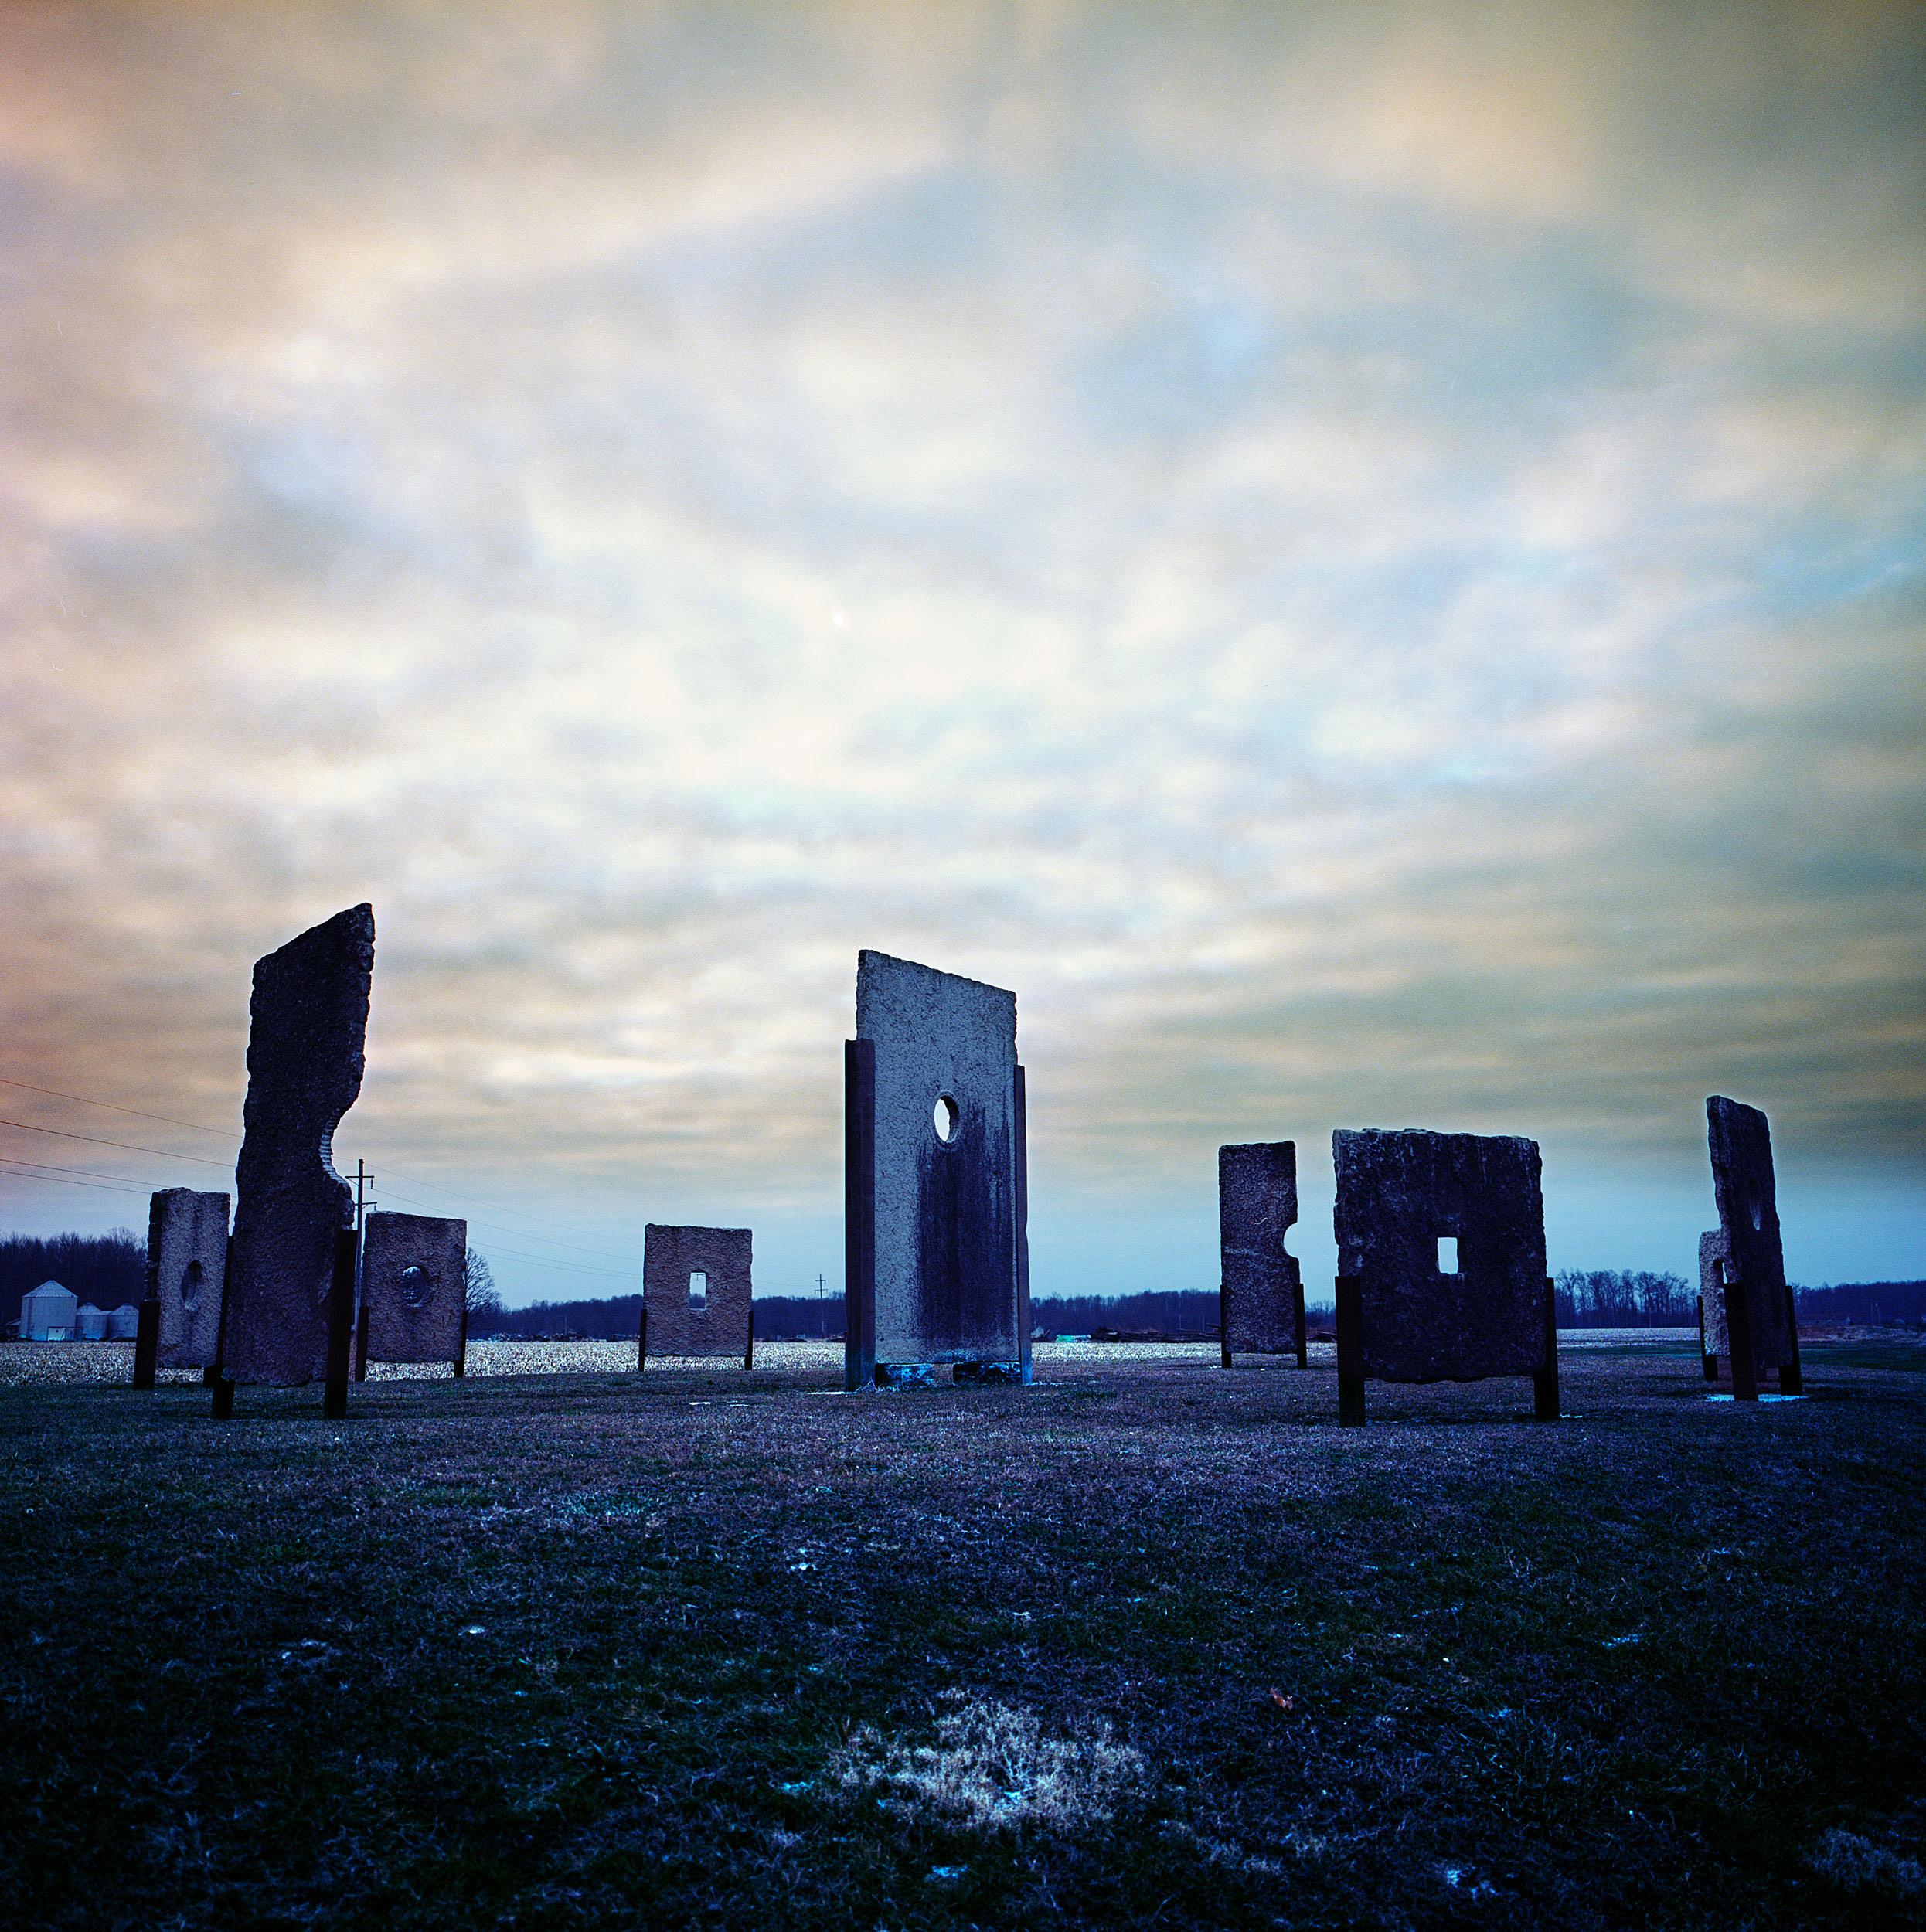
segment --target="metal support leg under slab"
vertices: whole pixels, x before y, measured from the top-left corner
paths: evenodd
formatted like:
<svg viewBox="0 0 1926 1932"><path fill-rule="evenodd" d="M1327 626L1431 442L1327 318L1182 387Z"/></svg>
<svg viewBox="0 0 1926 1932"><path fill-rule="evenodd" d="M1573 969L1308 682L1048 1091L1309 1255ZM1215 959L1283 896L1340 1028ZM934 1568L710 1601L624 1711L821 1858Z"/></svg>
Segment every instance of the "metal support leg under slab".
<svg viewBox="0 0 1926 1932"><path fill-rule="evenodd" d="M349 1226L337 1233L331 1290L323 1413L325 1420L346 1419L355 1321L355 1280L358 1247L354 1230Z"/></svg>
<svg viewBox="0 0 1926 1932"><path fill-rule="evenodd" d="M1339 1423L1345 1427L1363 1427L1366 1420L1361 1306L1361 1277L1339 1275L1336 1280L1336 1321L1339 1400Z"/></svg>
<svg viewBox="0 0 1926 1932"><path fill-rule="evenodd" d="M1554 1422L1560 1419L1560 1410L1555 1287L1553 1281L1548 1278L1544 1284L1546 1366L1533 1376L1535 1420Z"/></svg>
<svg viewBox="0 0 1926 1932"><path fill-rule="evenodd" d="M139 1306L132 1387L138 1390L151 1390L155 1386L160 1310L158 1300L144 1299Z"/></svg>

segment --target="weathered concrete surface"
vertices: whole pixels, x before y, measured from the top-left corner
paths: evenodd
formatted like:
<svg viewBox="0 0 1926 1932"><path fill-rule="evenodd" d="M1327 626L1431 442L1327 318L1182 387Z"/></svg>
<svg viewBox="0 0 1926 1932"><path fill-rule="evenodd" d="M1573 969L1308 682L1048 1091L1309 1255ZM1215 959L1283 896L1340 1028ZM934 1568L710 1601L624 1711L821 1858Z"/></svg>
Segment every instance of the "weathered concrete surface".
<svg viewBox="0 0 1926 1932"><path fill-rule="evenodd" d="M1540 1152L1536 1142L1521 1138L1373 1130L1333 1134L1336 1189L1334 1219L1341 1273L1359 1277L1364 1375L1393 1382L1468 1381L1492 1376L1536 1374L1546 1367L1545 1253ZM1438 1267L1440 1236L1457 1240L1459 1273L1446 1276Z"/></svg>
<svg viewBox="0 0 1926 1932"><path fill-rule="evenodd" d="M463 1342L464 1268L467 1244L466 1220L374 1211L366 1216L362 1248L362 1294L367 1312L367 1359L373 1362L454 1362L461 1356Z"/></svg>
<svg viewBox="0 0 1926 1932"><path fill-rule="evenodd" d="M875 1049L874 1262L874 1356L878 1365L975 1362L1021 1364L1026 1376L1029 1342L1023 1308L1027 1247L1019 1182L1022 1165L1015 993L866 949L859 954L856 1032Z"/></svg>
<svg viewBox="0 0 1926 1932"><path fill-rule="evenodd" d="M230 1381L296 1386L325 1375L328 1310L336 1233L352 1223L352 1192L332 1165L332 1133L361 1088L374 949L373 908L364 903L339 913L259 961L254 968L243 1139L236 1170L238 1198L222 1345L222 1372Z"/></svg>
<svg viewBox="0 0 1926 1932"><path fill-rule="evenodd" d="M230 1201L226 1192L199 1192L185 1188L155 1191L151 1199L146 1296L160 1304L157 1366L173 1368L206 1368L218 1360Z"/></svg>
<svg viewBox="0 0 1926 1932"><path fill-rule="evenodd" d="M1707 1100L1709 1149L1724 1249L1713 1257L1724 1266L1724 1277L1706 1301L1707 1350L1726 1361L1730 1354L1724 1297L1733 1281L1745 1283L1755 1367L1790 1366L1797 1359L1795 1338L1791 1332L1768 1117L1762 1111L1720 1096ZM1701 1237L1701 1291L1705 1292L1707 1238Z"/></svg>
<svg viewBox="0 0 1926 1932"><path fill-rule="evenodd" d="M1298 1216L1295 1142L1220 1145L1218 1154L1222 1296L1223 1344L1236 1352L1295 1352L1299 1263L1285 1251L1284 1240Z"/></svg>
<svg viewBox="0 0 1926 1932"><path fill-rule="evenodd" d="M648 1224L645 1227L644 1294L648 1320L648 1346L650 1356L744 1356L752 1301L752 1230ZM697 1272L706 1276L705 1306L699 1311L690 1304L690 1277Z"/></svg>

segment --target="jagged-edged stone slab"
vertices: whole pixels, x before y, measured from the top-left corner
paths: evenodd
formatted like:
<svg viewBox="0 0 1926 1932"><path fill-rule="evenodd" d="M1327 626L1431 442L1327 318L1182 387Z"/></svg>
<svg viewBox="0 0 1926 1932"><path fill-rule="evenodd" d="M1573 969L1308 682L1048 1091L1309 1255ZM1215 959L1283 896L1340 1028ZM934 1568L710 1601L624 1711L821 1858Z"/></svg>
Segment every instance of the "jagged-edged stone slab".
<svg viewBox="0 0 1926 1932"><path fill-rule="evenodd" d="M644 1298L648 1322L648 1350L652 1357L744 1356L752 1299L752 1230L650 1223L645 1228Z"/></svg>
<svg viewBox="0 0 1926 1932"><path fill-rule="evenodd" d="M874 1359L879 1368L969 1362L1021 1364L1026 1376L1029 1356L1019 1177L1023 1159L1015 993L866 948L858 955L856 1037L873 1043L875 1064L873 1202Z"/></svg>
<svg viewBox="0 0 1926 1932"><path fill-rule="evenodd" d="M336 1233L352 1222L352 1192L331 1163L332 1134L361 1088L374 948L373 907L364 903L340 913L257 961L254 975L243 1139L236 1172L238 1196L222 1344L222 1372L230 1381L296 1386L325 1375L328 1301Z"/></svg>
<svg viewBox="0 0 1926 1932"><path fill-rule="evenodd" d="M1285 1251L1285 1240L1298 1214L1295 1142L1220 1145L1218 1153L1221 1273L1222 1344L1233 1352L1282 1353L1296 1349L1296 1310L1300 1280L1298 1261Z"/></svg>
<svg viewBox="0 0 1926 1932"><path fill-rule="evenodd" d="M1797 1361L1795 1340L1791 1332L1768 1119L1759 1109L1715 1095L1707 1100L1709 1150L1720 1227L1710 1255L1714 1280L1707 1289L1709 1234L1701 1238L1701 1291L1705 1296L1707 1350L1725 1361L1730 1355L1725 1298L1733 1281L1744 1282L1755 1368L1789 1366Z"/></svg>
<svg viewBox="0 0 1926 1932"><path fill-rule="evenodd" d="M463 1355L466 1220L377 1211L366 1218L362 1262L362 1294L367 1315L367 1359L373 1362L454 1362Z"/></svg>
<svg viewBox="0 0 1926 1932"><path fill-rule="evenodd" d="M1417 1130L1339 1131L1332 1135L1336 1189L1334 1220L1341 1274L1359 1277L1364 1375L1391 1382L1469 1381L1493 1376L1539 1374L1548 1360L1541 1165L1538 1145L1523 1137L1450 1134ZM1447 1274L1438 1266L1441 1236L1456 1240L1458 1271Z"/></svg>
<svg viewBox="0 0 1926 1932"><path fill-rule="evenodd" d="M230 1203L227 1193L170 1189L155 1192L151 1199L146 1297L158 1304L158 1366L205 1369L218 1361Z"/></svg>

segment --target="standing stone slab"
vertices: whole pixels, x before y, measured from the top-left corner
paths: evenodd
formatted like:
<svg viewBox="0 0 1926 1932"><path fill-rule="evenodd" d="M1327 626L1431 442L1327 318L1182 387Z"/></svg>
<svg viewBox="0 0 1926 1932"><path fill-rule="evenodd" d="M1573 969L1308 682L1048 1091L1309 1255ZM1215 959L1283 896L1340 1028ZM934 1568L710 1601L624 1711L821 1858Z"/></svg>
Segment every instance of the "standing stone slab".
<svg viewBox="0 0 1926 1932"><path fill-rule="evenodd" d="M1524 1138L1373 1130L1333 1134L1336 1193L1334 1219L1341 1275L1358 1278L1364 1376L1393 1382L1466 1381L1502 1375L1537 1375L1546 1369L1553 1342L1547 1331L1541 1163L1537 1144ZM1458 1270L1449 1275L1439 1268L1439 1238L1457 1241Z"/></svg>
<svg viewBox="0 0 1926 1932"><path fill-rule="evenodd" d="M1006 1365L1027 1381L1029 1362L1023 1091L1016 1046L1015 993L866 949L859 954L856 1032L873 1058L873 1128L868 1175L851 1175L851 1201L866 1194L868 1213L851 1210L846 1240L869 1244L861 1274L873 1306L846 1310L849 1334L864 1335L877 1381L902 1379L893 1371L939 1362Z"/></svg>
<svg viewBox="0 0 1926 1932"><path fill-rule="evenodd" d="M649 1355L653 1357L744 1356L752 1304L752 1230L648 1224L645 1232L644 1291ZM701 1306L696 1304L694 1277L701 1277Z"/></svg>
<svg viewBox="0 0 1926 1932"><path fill-rule="evenodd" d="M1221 1342L1228 1352L1272 1353L1295 1352L1302 1292L1299 1263L1285 1251L1284 1240L1298 1216L1295 1142L1223 1145L1218 1153L1221 1269Z"/></svg>
<svg viewBox="0 0 1926 1932"><path fill-rule="evenodd" d="M151 1198L146 1298L159 1304L157 1365L168 1368L205 1368L217 1362L229 1229L230 1196L223 1192L199 1192L183 1188L156 1191Z"/></svg>
<svg viewBox="0 0 1926 1932"><path fill-rule="evenodd" d="M466 1220L374 1211L366 1218L362 1257L362 1296L366 1315L367 1360L395 1362L454 1362L462 1357L464 1337L464 1263L467 1244Z"/></svg>
<svg viewBox="0 0 1926 1932"><path fill-rule="evenodd" d="M373 908L366 903L339 913L259 961L254 968L243 1139L236 1170L238 1199L222 1339L221 1369L226 1381L297 1386L326 1374L329 1294L337 1233L352 1223L352 1192L330 1160L332 1134L361 1088L374 948Z"/></svg>
<svg viewBox="0 0 1926 1932"><path fill-rule="evenodd" d="M1700 1238L1701 1292L1705 1297L1707 1351L1727 1361L1730 1353L1725 1298L1734 1282L1745 1284L1754 1369L1795 1367L1798 1359L1787 1297L1768 1116L1756 1108L1716 1095L1707 1100L1709 1147L1720 1230ZM1713 1262L1711 1287L1707 1287L1708 1257Z"/></svg>

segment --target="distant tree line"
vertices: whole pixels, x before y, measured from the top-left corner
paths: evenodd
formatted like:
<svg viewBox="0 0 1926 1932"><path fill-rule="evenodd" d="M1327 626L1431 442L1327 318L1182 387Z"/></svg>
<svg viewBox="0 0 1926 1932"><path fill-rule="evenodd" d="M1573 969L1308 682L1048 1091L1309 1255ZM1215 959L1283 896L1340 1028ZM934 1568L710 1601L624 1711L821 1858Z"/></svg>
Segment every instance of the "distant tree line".
<svg viewBox="0 0 1926 1932"><path fill-rule="evenodd" d="M1557 1325L1564 1328L1597 1328L1696 1326L1696 1289L1677 1274L1604 1270L1567 1270L1557 1276L1554 1284Z"/></svg>
<svg viewBox="0 0 1926 1932"><path fill-rule="evenodd" d="M146 1291L146 1240L131 1229L118 1228L103 1237L63 1233L47 1239L15 1235L0 1237L0 1313L10 1320L19 1318L20 1298L50 1279L74 1294L80 1302L107 1309L141 1302Z"/></svg>
<svg viewBox="0 0 1926 1932"><path fill-rule="evenodd" d="M118 1228L102 1236L63 1234L44 1239L15 1234L0 1238L0 1315L16 1315L19 1298L47 1280L56 1281L85 1301L107 1309L140 1301L145 1292L145 1239L131 1228ZM1693 1327L1696 1322L1696 1287L1676 1274L1569 1270L1555 1277L1558 1325L1570 1328ZM485 1257L468 1249L464 1282L471 1334L626 1339L636 1335L642 1298L637 1294L601 1299L537 1302L516 1310L502 1305ZM1042 1297L1033 1301L1033 1326L1048 1334L1088 1334L1101 1329L1206 1335L1219 1321L1217 1291L1161 1291L1122 1296ZM1926 1324L1926 1281L1796 1287L1796 1306L1802 1319L1877 1324ZM754 1304L757 1335L764 1339L832 1338L843 1332L842 1297L759 1296ZM1330 1325L1332 1308L1328 1302L1306 1308L1312 1327Z"/></svg>
<svg viewBox="0 0 1926 1932"><path fill-rule="evenodd" d="M1795 1290L1797 1310L1802 1318L1877 1325L1912 1325L1926 1323L1926 1281L1802 1287Z"/></svg>

